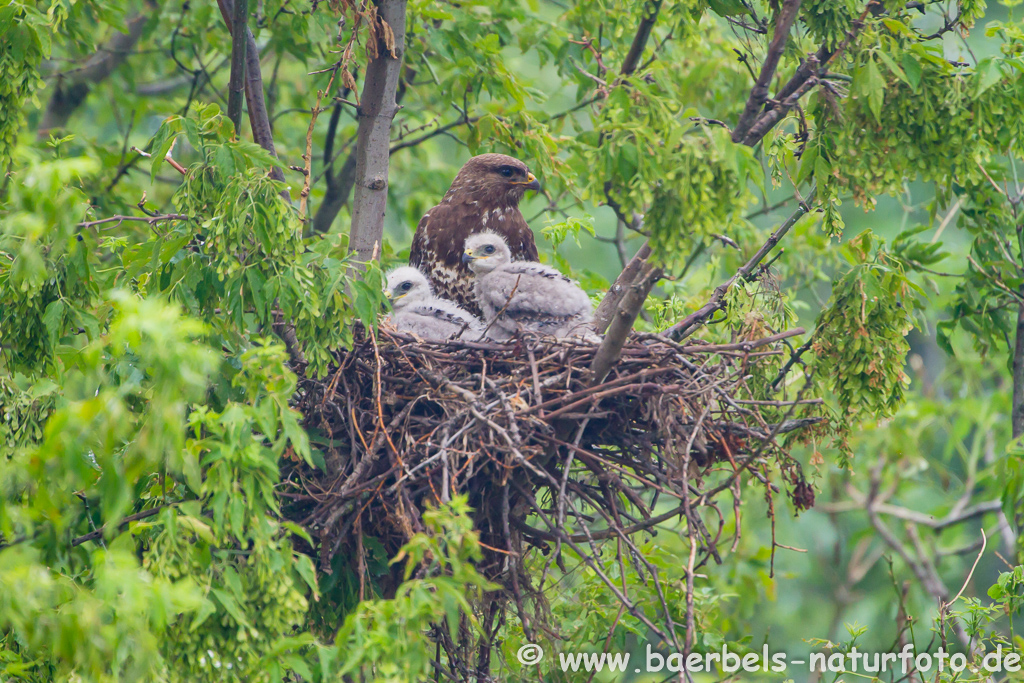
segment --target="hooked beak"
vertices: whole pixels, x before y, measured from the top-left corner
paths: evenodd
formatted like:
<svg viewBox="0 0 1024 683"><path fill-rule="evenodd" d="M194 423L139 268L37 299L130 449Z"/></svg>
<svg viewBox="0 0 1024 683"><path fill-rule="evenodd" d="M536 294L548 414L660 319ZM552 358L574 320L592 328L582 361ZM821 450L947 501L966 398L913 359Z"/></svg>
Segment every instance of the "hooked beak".
<svg viewBox="0 0 1024 683"><path fill-rule="evenodd" d="M531 173L526 173L526 182L513 182L512 185L523 185L523 189L533 189L539 191L541 190L541 181L537 179L537 176Z"/></svg>
<svg viewBox="0 0 1024 683"><path fill-rule="evenodd" d="M462 256L461 260L463 264L468 264L475 260L475 258L470 251L465 251Z"/></svg>
<svg viewBox="0 0 1024 683"><path fill-rule="evenodd" d="M387 300L391 301L395 298L393 294L390 290L385 290L384 294Z"/></svg>

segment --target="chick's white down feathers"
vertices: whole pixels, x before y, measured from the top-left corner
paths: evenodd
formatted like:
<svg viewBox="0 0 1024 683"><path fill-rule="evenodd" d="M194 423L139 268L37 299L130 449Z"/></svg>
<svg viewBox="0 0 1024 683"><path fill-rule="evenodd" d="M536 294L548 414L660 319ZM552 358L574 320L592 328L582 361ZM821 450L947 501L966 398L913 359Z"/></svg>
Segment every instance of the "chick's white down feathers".
<svg viewBox="0 0 1024 683"><path fill-rule="evenodd" d="M500 235L487 231L468 237L465 243L464 258L474 275L474 293L484 316L484 322L490 326L486 334L491 339L506 340L518 331L527 331L561 338L573 336L592 337L592 307L588 295L570 279L553 268L536 262L512 261L509 247Z"/></svg>
<svg viewBox="0 0 1024 683"><path fill-rule="evenodd" d="M426 276L415 267L403 266L390 271L386 278L386 293L391 300L393 311L390 317L391 323L397 330L428 340L444 340L457 336L478 338L483 329L481 322L474 316L454 303L434 296Z"/></svg>

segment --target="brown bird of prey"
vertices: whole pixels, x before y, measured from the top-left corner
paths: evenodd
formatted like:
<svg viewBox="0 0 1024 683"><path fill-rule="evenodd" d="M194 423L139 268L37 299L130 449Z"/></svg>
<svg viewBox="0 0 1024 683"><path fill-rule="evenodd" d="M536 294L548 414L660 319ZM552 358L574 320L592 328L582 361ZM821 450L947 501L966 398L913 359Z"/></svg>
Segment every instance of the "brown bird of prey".
<svg viewBox="0 0 1024 683"><path fill-rule="evenodd" d="M503 154L484 154L472 158L462 167L442 201L423 216L415 232L410 253L410 264L428 275L435 295L454 301L478 316L481 312L474 297L472 275L462 259L466 237L488 230L498 233L509 246L513 260L536 261L538 254L533 234L519 209L519 203L528 189L540 190L539 182L523 162Z"/></svg>

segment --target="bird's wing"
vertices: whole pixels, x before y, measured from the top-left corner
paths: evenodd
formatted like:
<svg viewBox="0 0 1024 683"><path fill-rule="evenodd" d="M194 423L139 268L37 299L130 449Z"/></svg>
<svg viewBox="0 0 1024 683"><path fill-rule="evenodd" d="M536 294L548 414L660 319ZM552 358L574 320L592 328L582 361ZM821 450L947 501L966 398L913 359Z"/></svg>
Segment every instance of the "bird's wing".
<svg viewBox="0 0 1024 683"><path fill-rule="evenodd" d="M537 262L523 261L512 262L505 266L505 270L514 273L523 273L537 279L563 283L573 285L573 280L554 268Z"/></svg>
<svg viewBox="0 0 1024 683"><path fill-rule="evenodd" d="M409 265L420 268L425 258L425 239L427 227L431 214L428 212L420 220L415 231L412 242L410 252Z"/></svg>
<svg viewBox="0 0 1024 683"><path fill-rule="evenodd" d="M464 326L468 329L475 329L479 327L479 322L477 318L455 306L447 306L443 301L430 304L421 304L413 307L412 311L417 315L431 318L446 326L452 326L452 333L459 332Z"/></svg>
<svg viewBox="0 0 1024 683"><path fill-rule="evenodd" d="M468 324L471 330L483 329L483 324L477 316L459 306L453 302L445 299L435 298L430 305L446 313L452 320L456 320L463 324Z"/></svg>
<svg viewBox="0 0 1024 683"><path fill-rule="evenodd" d="M502 233L510 247L513 259L519 261L536 262L539 257L534 235L518 208L516 208L507 227L499 227L498 231Z"/></svg>
<svg viewBox="0 0 1024 683"><path fill-rule="evenodd" d="M503 316L519 322L565 321L580 315L584 310L579 289L560 273L528 268L504 268L487 275L481 294L496 311L504 310ZM521 263L516 266L540 265Z"/></svg>
<svg viewBox="0 0 1024 683"><path fill-rule="evenodd" d="M453 301L475 313L477 310L472 291L472 275L461 260L465 239L478 224L479 217L475 215L475 207L463 203L449 202L435 206L423 216L414 235L409 264L421 269L429 278L435 294Z"/></svg>

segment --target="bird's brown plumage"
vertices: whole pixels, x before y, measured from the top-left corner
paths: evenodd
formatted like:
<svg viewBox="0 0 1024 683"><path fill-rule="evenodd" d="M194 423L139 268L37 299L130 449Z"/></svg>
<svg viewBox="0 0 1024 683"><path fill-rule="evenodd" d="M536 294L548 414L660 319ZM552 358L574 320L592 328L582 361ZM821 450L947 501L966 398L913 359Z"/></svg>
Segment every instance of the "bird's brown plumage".
<svg viewBox="0 0 1024 683"><path fill-rule="evenodd" d="M410 264L427 274L436 295L450 299L477 315L481 312L474 298L472 275L461 259L466 237L488 229L501 235L509 246L514 260L536 261L538 256L534 236L517 206L527 189L539 190L539 184L523 162L503 154L484 154L472 158L462 167L442 201L423 216L414 235L410 256Z"/></svg>

